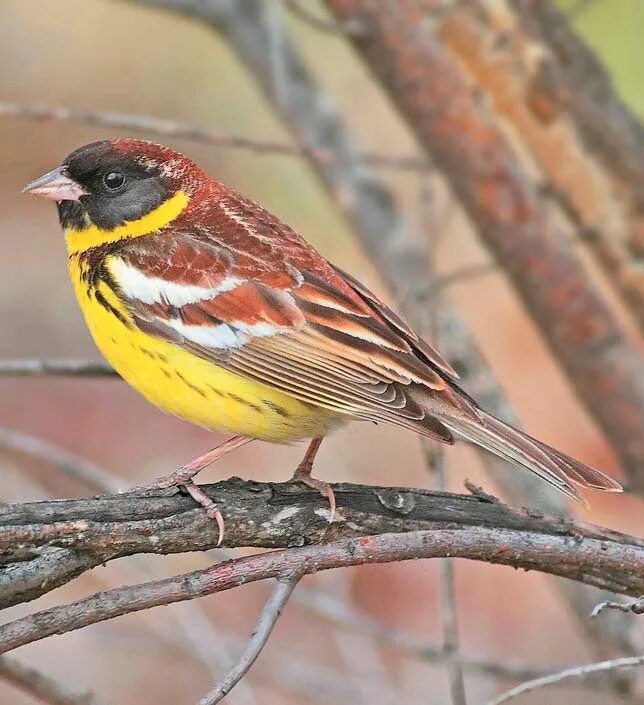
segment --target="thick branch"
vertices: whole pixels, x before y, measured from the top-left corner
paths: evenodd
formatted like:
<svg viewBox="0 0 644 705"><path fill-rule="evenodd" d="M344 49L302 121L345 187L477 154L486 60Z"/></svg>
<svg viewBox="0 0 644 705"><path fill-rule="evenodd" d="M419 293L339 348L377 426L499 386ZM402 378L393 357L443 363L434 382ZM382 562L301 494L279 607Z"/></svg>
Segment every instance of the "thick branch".
<svg viewBox="0 0 644 705"><path fill-rule="evenodd" d="M296 484L247 483L235 478L203 488L226 513L226 546L235 547L287 548L301 546L306 556L326 555L324 566L331 568L335 556L339 565L352 565L350 558L354 539L366 536L398 533L401 544L410 547L395 555L396 538L387 538L385 554L374 553L358 562L379 562L425 556L456 556L538 570L633 596L644 594L644 541L602 528L573 523L567 520L537 516L477 497L415 490L344 485L337 486L338 516L333 525L327 525L329 511L319 494ZM0 506L0 560L5 567L0 576L0 607L30 600L47 592L93 566L136 553L169 553L204 550L217 546L218 528L188 498L169 491L137 492L86 499L59 500ZM410 542L404 533L427 532L422 540ZM285 553L283 569L294 567ZM419 556L414 555L411 545L423 546ZM53 559L43 566L43 555L53 554ZM337 549L329 548L329 542L339 542Z"/></svg>
<svg viewBox="0 0 644 705"><path fill-rule="evenodd" d="M603 429L635 483L644 484L644 361L588 276L563 234L546 217L536 189L511 147L472 90L456 64L445 53L435 38L426 32L412 2L382 3L371 0L326 0L339 21L354 17L366 28L366 34L351 39L391 97L428 154L444 174L486 243L494 252L567 373L578 394Z"/></svg>
<svg viewBox="0 0 644 705"><path fill-rule="evenodd" d="M596 527L577 525L551 518L539 517L476 497L348 485L335 488L339 506L338 519L328 530L329 543L305 545L323 534L329 511L319 494L293 485L269 485L232 480L205 488L221 506L227 506L229 543L296 546L221 563L205 570L141 585L113 589L67 605L51 608L0 627L0 654L51 635L63 633L124 614L231 589L254 581L301 572L306 573L354 565L436 557L460 557L547 572L632 595L644 592L644 541ZM69 500L9 506L4 512L0 547L5 558L18 553L24 560L26 553L46 543L72 545L78 550L90 551L100 562L139 551L162 553L202 549L216 545L218 528L184 497L148 492L81 500ZM405 532L373 535L376 530Z"/></svg>
<svg viewBox="0 0 644 705"><path fill-rule="evenodd" d="M644 193L639 185L644 183L644 126L618 94L609 74L595 54L572 29L565 16L551 0L510 0L527 30L551 49L551 55L543 62L540 86L554 102L562 105L573 117L589 149L594 151L623 183L633 189L632 193L639 205L640 211L644 213Z"/></svg>
<svg viewBox="0 0 644 705"><path fill-rule="evenodd" d="M564 16L547 0L515 0L516 16L505 4L481 7L485 3L466 3L444 16L436 29L444 46L454 53L471 78L492 100L497 113L512 124L513 130L533 156L542 173L545 184L544 196L553 196L602 267L606 277L644 330L644 270L640 265L644 244L644 129L618 97L608 75L595 56L570 29ZM498 51L501 41L505 50Z"/></svg>

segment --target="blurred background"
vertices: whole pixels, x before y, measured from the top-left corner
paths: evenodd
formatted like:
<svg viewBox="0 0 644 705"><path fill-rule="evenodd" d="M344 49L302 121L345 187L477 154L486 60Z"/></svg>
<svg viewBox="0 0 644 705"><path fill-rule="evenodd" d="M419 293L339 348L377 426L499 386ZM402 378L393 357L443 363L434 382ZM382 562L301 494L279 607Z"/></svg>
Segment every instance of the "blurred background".
<svg viewBox="0 0 644 705"><path fill-rule="evenodd" d="M243 68L218 36L204 26L177 15L115 0L1 0L0 15L0 103L40 104L144 114L200 125L221 132L287 142L291 141ZM445 668L417 647L442 644L436 561L330 571L304 580L254 669L226 701L232 704L355 703L450 703ZM128 616L20 649L18 657L80 690L93 690L107 703L182 705L196 702L234 660L252 627L269 588L260 583L201 600L198 607L181 605ZM127 133L97 126L0 116L0 322L0 358L99 357L82 320L67 277L65 248L54 207L19 195L23 184L57 165L67 153L86 142ZM27 433L94 462L119 479L124 487L158 477L216 444L220 438L160 413L117 379L1 378L0 383L0 426ZM454 284L446 294L465 319L530 433L620 478L617 460L582 407L502 275L493 270ZM581 628L544 575L461 561L455 565L462 652L472 660L517 662L546 667L589 661L594 657ZM184 140L161 139L198 161L209 173L253 198L297 229L328 258L365 281L395 305L405 292L387 292L339 212L304 161L291 157L212 147ZM364 148L405 155L418 154L416 145L344 39L315 30L275 2L276 11L291 33L308 64L341 109ZM321 448L316 475L326 480L431 487L418 438L402 429L356 424L333 435ZM644 3L625 0L562 3L562 8L575 11L574 25L596 51L631 109L644 118L643 47ZM421 223L421 185L429 195L429 219L442 234L436 266L439 273L491 261L438 177L383 172L410 220ZM107 587L204 567L224 553L117 560L28 605L8 610L3 620ZM90 491L48 465L6 448L0 448L0 500L17 501L85 495ZM303 452L301 447L278 447L257 442L228 456L202 474L202 482L231 476L279 481L288 478ZM591 496L592 510L575 509L582 519L641 534L642 502L628 496ZM471 450L460 445L445 452L449 490L461 492L466 478L503 497ZM521 703L606 704L624 702L618 694L576 683L522 697ZM349 606L409 640L405 649L333 615ZM467 671L469 702L482 704L513 681ZM38 701L0 680L0 704L29 705ZM324 16L322 4L304 2L307 9Z"/></svg>

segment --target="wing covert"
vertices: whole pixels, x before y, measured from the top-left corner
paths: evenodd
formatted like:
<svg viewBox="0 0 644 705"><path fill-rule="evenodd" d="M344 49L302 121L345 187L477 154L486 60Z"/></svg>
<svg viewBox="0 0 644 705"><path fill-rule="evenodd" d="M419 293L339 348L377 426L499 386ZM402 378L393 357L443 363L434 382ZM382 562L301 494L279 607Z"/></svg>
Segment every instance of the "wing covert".
<svg viewBox="0 0 644 705"><path fill-rule="evenodd" d="M429 418L417 400L417 389L438 392L448 389L447 377L455 375L446 362L363 285L331 266L290 228L258 207L249 218L250 201L241 200L231 205L229 196L212 227L153 235L152 239L140 238L106 260L115 291L131 315L132 323L149 334L168 340L217 365L315 405L363 419L395 422L450 443L451 433L437 421ZM261 250L261 266L253 266ZM220 217L227 218L225 229Z"/></svg>

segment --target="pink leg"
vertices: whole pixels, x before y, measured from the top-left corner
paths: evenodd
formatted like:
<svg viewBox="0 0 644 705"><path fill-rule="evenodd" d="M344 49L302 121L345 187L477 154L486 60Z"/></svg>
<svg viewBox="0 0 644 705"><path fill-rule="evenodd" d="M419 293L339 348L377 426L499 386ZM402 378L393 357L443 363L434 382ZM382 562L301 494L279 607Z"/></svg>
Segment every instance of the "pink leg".
<svg viewBox="0 0 644 705"><path fill-rule="evenodd" d="M333 522L336 508L335 496L330 484L312 477L311 474L313 467L313 463L323 439L323 437L312 439L303 458L292 477L292 480L298 481L318 491L327 498L330 506L330 513L329 524Z"/></svg>
<svg viewBox="0 0 644 705"><path fill-rule="evenodd" d="M172 486L183 487L192 496L195 501L205 509L208 516L217 522L219 529L219 535L218 546L222 543L224 532L224 521L221 513L213 501L194 483L193 478L209 465L230 452L250 442L255 439L242 436L233 436L216 447L177 469L168 475L157 479L149 484L134 487L138 490L167 488Z"/></svg>

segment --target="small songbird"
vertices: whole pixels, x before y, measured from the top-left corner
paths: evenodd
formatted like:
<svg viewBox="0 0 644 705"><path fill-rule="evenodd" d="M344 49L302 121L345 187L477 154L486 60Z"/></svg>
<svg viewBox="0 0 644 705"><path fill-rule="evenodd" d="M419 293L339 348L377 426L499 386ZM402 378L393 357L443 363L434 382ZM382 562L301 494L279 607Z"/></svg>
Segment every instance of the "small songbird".
<svg viewBox="0 0 644 705"><path fill-rule="evenodd" d="M324 435L352 419L392 423L452 445L455 433L504 458L526 467L570 497L580 498L573 484L609 491L621 491L621 486L611 478L512 427L481 409L457 384L458 375L445 360L363 284L330 263L292 229L258 205L207 175L194 162L170 148L138 139L111 139L83 146L69 155L61 166L30 183L23 191L56 201L69 255L69 270L76 296L97 346L119 375L157 407L204 427L235 434L230 440L158 481L153 486L183 485L224 529L220 511L193 482L193 476L211 462L252 439L283 443L312 439L294 477L325 493L334 509L334 496L328 484L311 477L313 460Z"/></svg>

